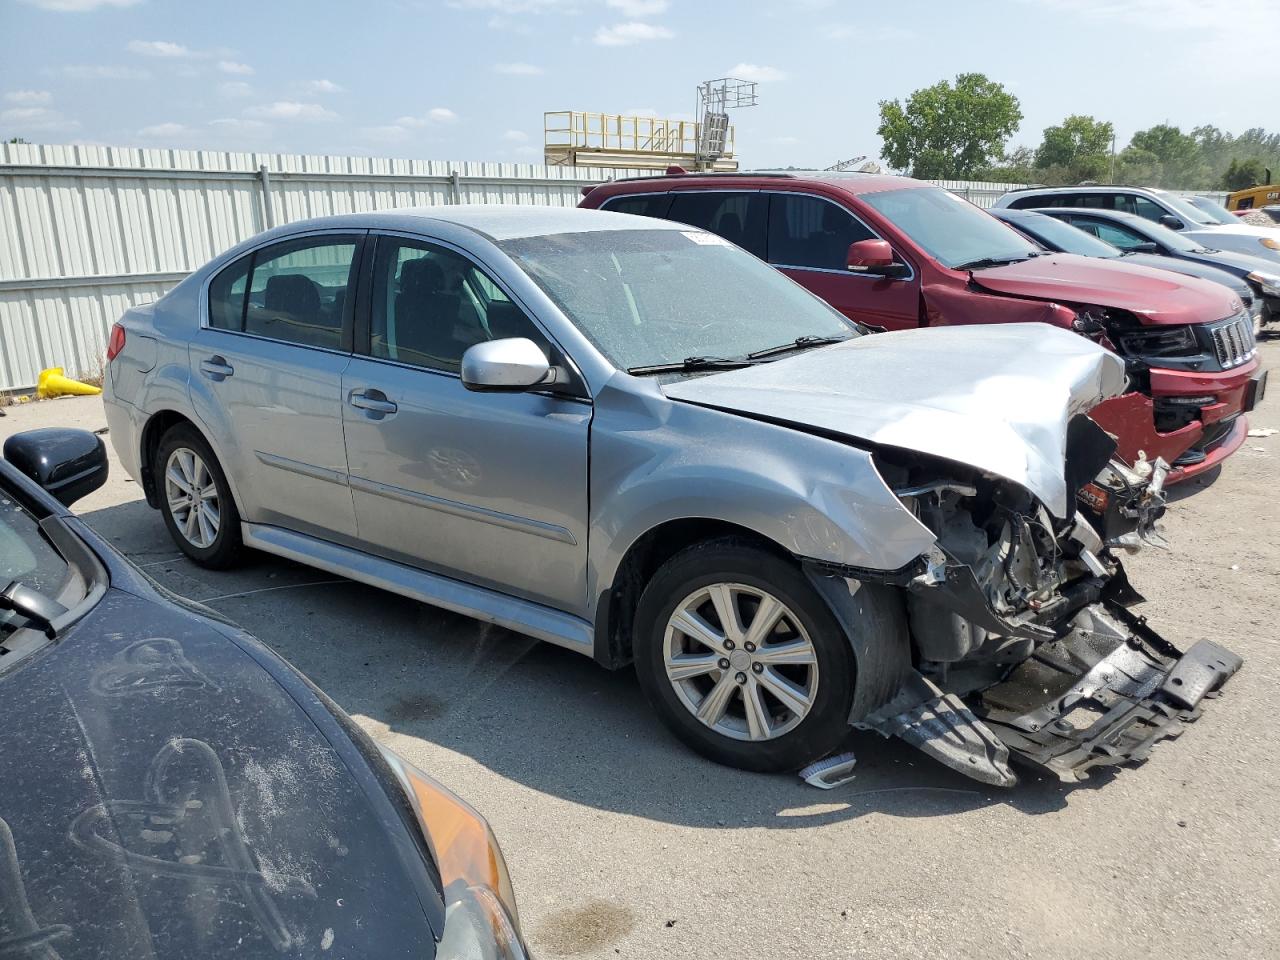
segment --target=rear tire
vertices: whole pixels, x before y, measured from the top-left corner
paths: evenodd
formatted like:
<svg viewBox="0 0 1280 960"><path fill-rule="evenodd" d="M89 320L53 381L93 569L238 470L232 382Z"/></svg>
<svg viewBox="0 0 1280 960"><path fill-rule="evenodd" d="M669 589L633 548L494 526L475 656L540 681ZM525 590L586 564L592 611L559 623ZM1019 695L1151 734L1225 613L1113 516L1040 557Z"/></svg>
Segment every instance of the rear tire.
<svg viewBox="0 0 1280 960"><path fill-rule="evenodd" d="M634 637L635 666L641 687L665 724L687 745L718 763L746 770L768 772L795 770L833 751L846 735L855 685L855 661L846 633L796 564L744 540L728 537L689 547L664 563L645 588L637 612Z"/></svg>
<svg viewBox="0 0 1280 960"><path fill-rule="evenodd" d="M177 424L166 431L159 444L153 466L163 518L175 543L184 554L199 565L213 569L226 569L236 564L243 551L239 516L224 473L207 442L191 424Z"/></svg>

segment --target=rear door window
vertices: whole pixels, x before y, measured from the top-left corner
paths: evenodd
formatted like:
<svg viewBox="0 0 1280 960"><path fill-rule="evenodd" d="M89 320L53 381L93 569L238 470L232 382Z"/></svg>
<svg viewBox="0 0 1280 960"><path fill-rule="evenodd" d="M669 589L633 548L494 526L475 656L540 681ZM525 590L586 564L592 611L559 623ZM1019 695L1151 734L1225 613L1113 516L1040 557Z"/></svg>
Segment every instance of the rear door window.
<svg viewBox="0 0 1280 960"><path fill-rule="evenodd" d="M343 346L343 332L358 246L358 238L329 236L287 242L255 253L244 316L243 332L300 345L337 349Z"/></svg>
<svg viewBox="0 0 1280 960"><path fill-rule="evenodd" d="M1149 242L1146 237L1126 227L1114 223L1084 218L1073 218L1072 223L1097 236L1101 239L1123 250L1131 250L1141 244Z"/></svg>
<svg viewBox="0 0 1280 960"><path fill-rule="evenodd" d="M874 234L849 212L834 202L803 194L778 193L771 196L768 226L768 261L775 266L846 271L848 247L856 241L874 238Z"/></svg>
<svg viewBox="0 0 1280 960"><path fill-rule="evenodd" d="M684 192L673 194L667 218L715 233L761 258L765 257L765 239L768 210L768 198L757 192L731 192L710 191L706 192Z"/></svg>
<svg viewBox="0 0 1280 960"><path fill-rule="evenodd" d="M602 204L601 209L622 213L659 218L665 218L671 202L671 195L667 193L650 193L639 195L611 197Z"/></svg>

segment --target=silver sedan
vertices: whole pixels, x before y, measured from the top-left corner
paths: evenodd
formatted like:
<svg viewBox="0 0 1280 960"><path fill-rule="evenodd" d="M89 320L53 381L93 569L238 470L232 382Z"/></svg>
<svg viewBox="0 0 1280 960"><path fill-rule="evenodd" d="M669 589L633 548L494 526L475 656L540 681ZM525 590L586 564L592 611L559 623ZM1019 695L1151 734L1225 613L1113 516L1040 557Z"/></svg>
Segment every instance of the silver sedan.
<svg viewBox="0 0 1280 960"><path fill-rule="evenodd" d="M228 567L252 547L470 615L585 653L611 669L633 663L646 694L676 735L715 760L754 770L794 769L835 750L852 724L902 736L946 763L993 783L1013 783L1008 749L1051 767L1062 750L1010 736L972 695L1001 681L1036 648L1079 636L1129 652L1135 632L1122 609L1123 575L1112 548L1144 533L1123 518L1147 517L1158 500L1159 465L1107 463L1115 444L1081 415L1126 387L1122 361L1079 336L1039 325L926 330L873 336L753 257L711 233L646 218L572 209L458 206L324 218L277 228L222 254L154 304L130 310L112 331L104 395L114 446L185 554L206 567ZM1114 737L1105 750L1081 743L1062 773L1126 755ZM1153 641L1142 648L1153 677L1171 670L1176 658ZM960 731L961 748L919 735L941 716ZM1075 506L1089 483L1091 513Z"/></svg>

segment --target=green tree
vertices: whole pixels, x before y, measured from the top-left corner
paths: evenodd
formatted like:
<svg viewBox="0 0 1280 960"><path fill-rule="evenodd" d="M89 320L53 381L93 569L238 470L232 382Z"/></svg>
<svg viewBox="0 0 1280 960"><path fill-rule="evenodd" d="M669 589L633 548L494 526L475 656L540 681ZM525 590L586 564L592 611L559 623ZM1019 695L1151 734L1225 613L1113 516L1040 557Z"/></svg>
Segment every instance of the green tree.
<svg viewBox="0 0 1280 960"><path fill-rule="evenodd" d="M1142 151L1155 158L1160 167L1154 185L1173 188L1194 189L1206 186L1211 182L1209 167L1201 155L1200 145L1194 137L1181 131L1178 127L1165 124L1160 124L1134 134L1129 147Z"/></svg>
<svg viewBox="0 0 1280 960"><path fill-rule="evenodd" d="M967 178L1002 156L1004 145L1020 123L1022 115L1018 98L981 73L958 74L953 84L945 80L913 92L904 105L898 100L879 102L880 122L878 133L883 141L882 156L897 170L910 170L913 176L934 179Z"/></svg>
<svg viewBox="0 0 1280 960"><path fill-rule="evenodd" d="M1235 159L1231 160L1219 183L1220 187L1228 191L1242 190L1257 185L1261 185L1265 177L1264 164L1254 156L1243 160Z"/></svg>
<svg viewBox="0 0 1280 960"><path fill-rule="evenodd" d="M1084 115L1070 115L1058 126L1045 128L1042 143L1035 155L1035 166L1043 168L1058 166L1065 167L1083 162L1092 164L1108 162L1114 131L1113 125L1107 121L1097 121L1093 117Z"/></svg>
<svg viewBox="0 0 1280 960"><path fill-rule="evenodd" d="M996 183L1008 183L1029 184L1037 181L1037 175L1033 168L1035 151L1026 145L1017 147L1003 156L992 164L974 170L973 179Z"/></svg>

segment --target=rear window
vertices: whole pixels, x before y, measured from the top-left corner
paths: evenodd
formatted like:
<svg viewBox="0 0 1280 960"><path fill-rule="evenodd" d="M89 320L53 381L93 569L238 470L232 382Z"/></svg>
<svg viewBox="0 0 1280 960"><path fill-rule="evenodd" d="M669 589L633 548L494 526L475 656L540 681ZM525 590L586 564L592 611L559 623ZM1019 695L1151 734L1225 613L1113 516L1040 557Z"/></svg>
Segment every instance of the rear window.
<svg viewBox="0 0 1280 960"><path fill-rule="evenodd" d="M648 194L612 197L607 200L602 204L601 208L614 212L660 218L665 218L671 201L671 195L666 193L648 193Z"/></svg>

